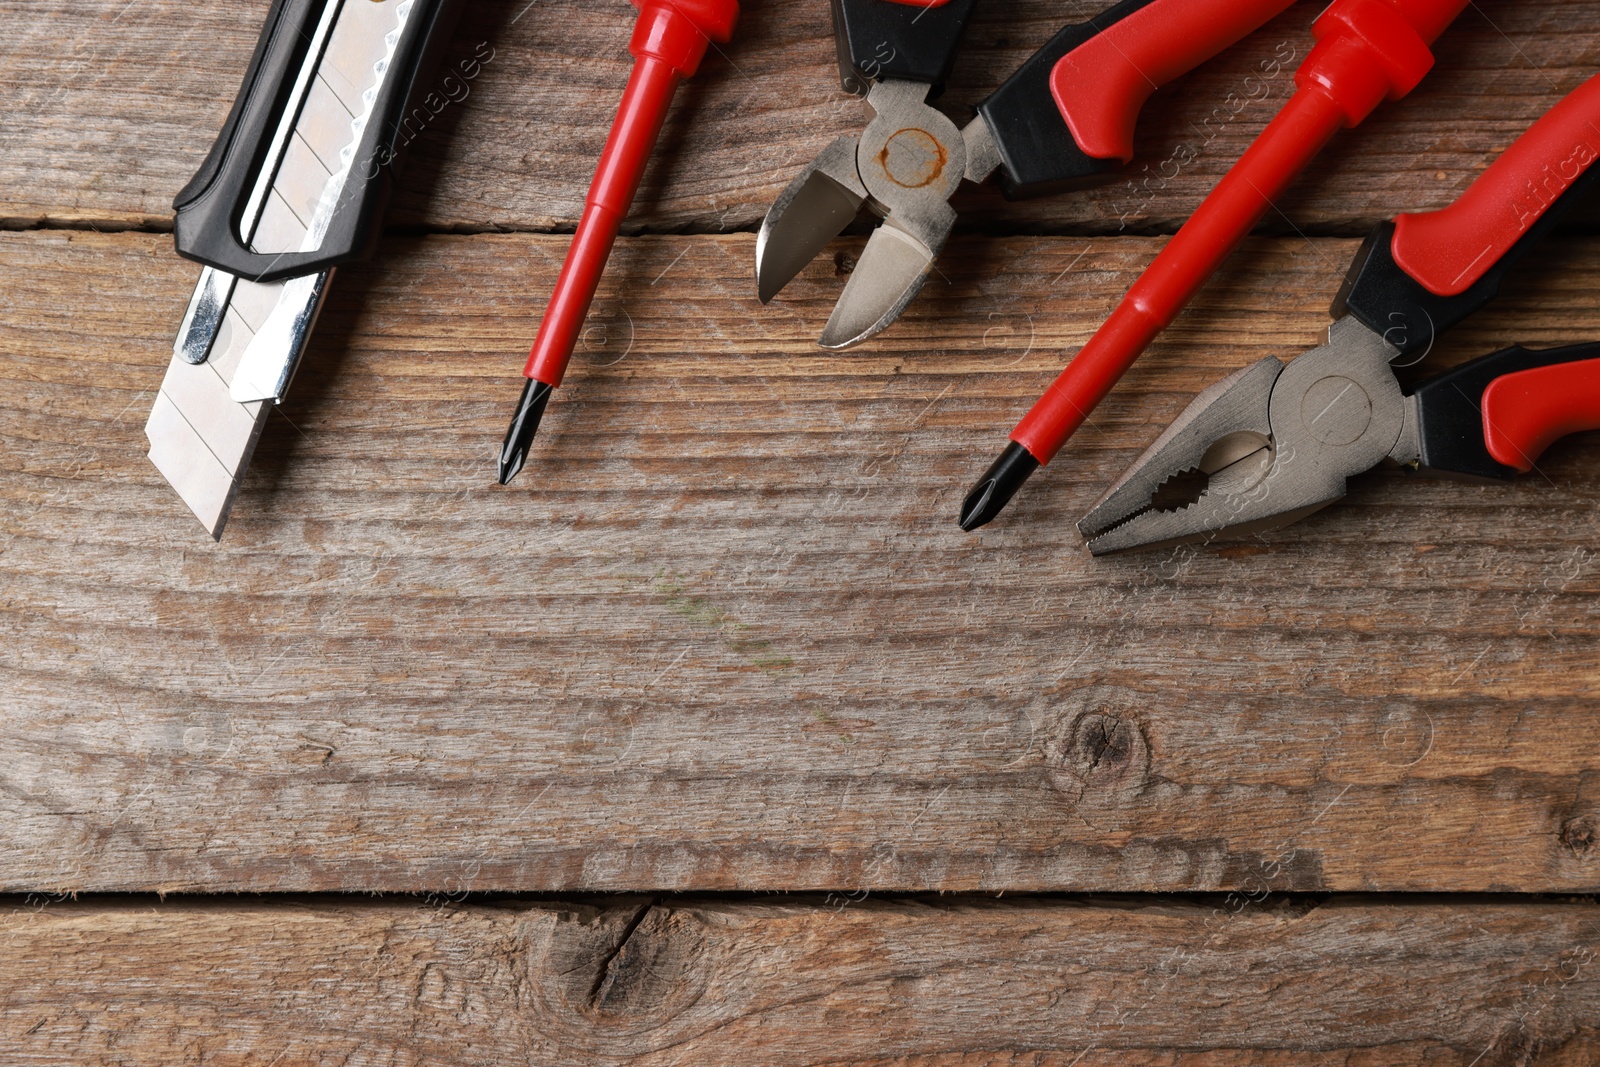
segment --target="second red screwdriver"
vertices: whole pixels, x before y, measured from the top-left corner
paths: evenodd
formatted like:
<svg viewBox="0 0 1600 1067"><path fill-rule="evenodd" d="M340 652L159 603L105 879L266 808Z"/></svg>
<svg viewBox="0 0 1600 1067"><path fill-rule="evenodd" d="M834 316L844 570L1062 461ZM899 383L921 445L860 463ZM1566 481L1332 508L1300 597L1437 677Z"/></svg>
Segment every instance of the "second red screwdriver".
<svg viewBox="0 0 1600 1067"><path fill-rule="evenodd" d="M1106 322L1014 429L1010 444L964 499L959 522L963 530L972 531L994 520L1030 475L1054 456L1160 332L1169 325L1311 159L1315 157L1339 129L1359 125L1383 100L1403 97L1416 87L1433 66L1432 44L1465 7L1468 0L1336 0L1312 26L1317 43L1295 75L1297 92L1157 257Z"/></svg>

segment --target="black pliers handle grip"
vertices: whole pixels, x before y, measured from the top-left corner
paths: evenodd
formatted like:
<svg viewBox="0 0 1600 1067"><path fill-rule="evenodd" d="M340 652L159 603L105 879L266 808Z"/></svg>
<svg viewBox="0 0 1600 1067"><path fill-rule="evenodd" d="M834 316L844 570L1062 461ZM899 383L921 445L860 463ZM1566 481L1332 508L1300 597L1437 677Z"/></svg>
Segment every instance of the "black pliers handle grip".
<svg viewBox="0 0 1600 1067"><path fill-rule="evenodd" d="M832 0L841 82L846 91L863 95L876 80L891 79L925 83L940 91L947 80L977 0Z"/></svg>
<svg viewBox="0 0 1600 1067"><path fill-rule="evenodd" d="M1001 182L1008 198L1046 194L1103 180L1133 159L1135 123L1150 94L1233 45L1293 4L1293 0L1186 0L1181 4L1154 0L1124 0L1091 19L1062 29L976 108L992 132L1002 163Z"/></svg>

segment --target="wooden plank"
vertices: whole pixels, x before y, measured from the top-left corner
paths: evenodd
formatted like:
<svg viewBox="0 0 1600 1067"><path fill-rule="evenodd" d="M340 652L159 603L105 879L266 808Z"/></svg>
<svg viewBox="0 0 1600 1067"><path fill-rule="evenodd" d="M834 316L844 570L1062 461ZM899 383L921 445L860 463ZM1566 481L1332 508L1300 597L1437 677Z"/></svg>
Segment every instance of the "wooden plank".
<svg viewBox="0 0 1600 1067"><path fill-rule="evenodd" d="M1245 544L1090 561L1070 523L1203 384L1253 359L1315 344L1350 241L1256 240L1242 253L1003 522L972 537L953 528L958 500L1020 413L1148 260L1158 241L1039 238L962 242L907 321L866 350L826 354L810 342L837 288L830 263L815 265L783 304L763 312L750 297L750 236L624 240L597 304L596 328L548 420L530 470L509 491L492 486L492 464L525 348L566 239L518 235L391 240L376 265L344 273L290 401L272 421L225 542L212 546L145 460L142 426L194 273L160 235L0 234L6 344L0 351L0 683L6 696L0 798L0 885L13 890L630 890L637 889L1168 890L1270 885L1279 889L1585 890L1600 886L1596 633L1600 618L1600 439L1590 434L1558 446L1515 487L1460 486L1377 472L1316 520ZM1563 241L1434 357L1438 366L1514 341L1548 345L1600 335L1600 243Z"/></svg>
<svg viewBox="0 0 1600 1067"><path fill-rule="evenodd" d="M13 228L37 223L165 228L172 198L194 172L222 121L246 63L268 0L205 6L172 0L3 0L8 50L0 53L0 90L26 120L0 130L0 219ZM464 102L447 107L424 132L391 221L399 225L479 231L572 227L628 68L625 46L634 11L620 0L597 5L586 0L488 0L470 5L449 63L491 54ZM1376 218L1447 204L1522 128L1600 67L1600 0L1484 0L1473 4L1439 46L1439 69L1411 99L1384 107L1361 131L1341 137L1266 223L1276 231L1361 233ZM711 56L703 72L682 95L634 213L633 228L727 232L753 228L778 192L834 135L861 130L870 114L864 103L839 91L827 7L812 0L774 0L748 7L736 44ZM992 191L961 194L967 225L1002 232L1168 232L1189 213L1288 97L1291 67L1304 57L1321 0L1304 0L1249 40L1155 98L1140 131L1137 163L1124 180L1092 193L1008 206ZM984 6L945 100L961 116L1065 21L1080 21L1104 8L1104 0L1013 0Z"/></svg>
<svg viewBox="0 0 1600 1067"><path fill-rule="evenodd" d="M1593 903L1344 902L1275 904L1021 901L981 902L728 902L673 900L421 907L407 902L84 904L12 909L0 918L0 972L8 975L0 1019L0 1055L13 1067L50 1064L431 1065L803 1065L1079 1065L1434 1067L1581 1067L1600 1059L1600 912Z"/></svg>

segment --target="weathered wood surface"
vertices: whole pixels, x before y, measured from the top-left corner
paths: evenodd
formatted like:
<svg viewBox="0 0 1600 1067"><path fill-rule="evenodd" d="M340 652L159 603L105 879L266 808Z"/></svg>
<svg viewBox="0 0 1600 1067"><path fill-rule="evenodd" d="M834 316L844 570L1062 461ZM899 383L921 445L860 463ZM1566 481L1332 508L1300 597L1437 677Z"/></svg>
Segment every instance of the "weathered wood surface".
<svg viewBox="0 0 1600 1067"><path fill-rule="evenodd" d="M400 902L68 904L0 913L0 1055L9 1066L198 1063L264 1067L540 1064L729 1067L974 1067L992 1065L1455 1067L1587 1067L1600 1060L1600 912L1590 903L1277 903L1241 910L1234 903L858 902L638 901L589 906L571 903L421 906Z"/></svg>
<svg viewBox="0 0 1600 1067"><path fill-rule="evenodd" d="M1479 488L1375 473L1315 520L1246 544L1091 561L1070 524L1198 389L1231 368L1316 343L1350 240L1253 241L1007 517L977 537L955 530L956 503L1014 420L1155 251L1157 239L1026 238L961 241L908 320L869 349L829 355L810 342L837 287L829 262L815 265L783 304L763 312L750 295L751 237L641 237L620 247L589 337L525 475L508 491L492 486L492 463L525 347L566 240L528 235L391 239L377 264L344 273L290 401L272 423L224 543L208 541L145 460L141 428L194 274L161 235L34 232L0 235L6 343L0 347L0 681L5 697L0 886L14 890L878 889L1153 890L1265 885L1294 890L1593 890L1600 885L1600 667L1599 438L1561 443L1521 485ZM1514 340L1543 345L1600 336L1600 244L1565 239L1435 356L1439 366Z"/></svg>
<svg viewBox="0 0 1600 1067"><path fill-rule="evenodd" d="M224 544L211 546L143 457L142 426L194 275L159 234L71 232L170 229L169 205L219 126L268 2L1 0L0 229L0 266L0 891L420 891L428 901L26 899L0 914L0 1063L853 1065L1575 1067L1600 1061L1599 919L1593 901L1435 897L1274 901L885 900L875 891L1414 890L1594 892L1600 885L1600 436L1563 443L1518 487L1461 487L1375 474L1315 522L1244 544L1095 563L1081 554L1070 523L1198 389L1228 369L1313 344L1355 236L1378 217L1445 204L1537 114L1600 67L1600 0L1478 0L1441 44L1439 69L1422 89L1337 142L1248 246L1001 524L971 538L953 530L955 504L1009 427L1160 245L1129 234L1171 232L1288 95L1288 72L1262 79L1261 63L1308 47L1309 0L1152 103L1128 184L1024 205L963 192L964 231L908 320L864 351L828 355L811 345L860 239L844 241L766 311L752 300L747 235L779 188L831 137L863 125L868 109L836 90L826 4L783 0L748 5L740 36L682 96L629 228L663 234L621 242L583 349L526 474L510 491L491 486L492 454L565 239L522 233L572 226L622 80L631 7L607 0L473 2L451 60L494 49L471 91L424 132L376 264L344 271L292 399L274 420ZM1538 345L1600 338L1600 240L1570 236L1435 356L1436 368L1512 341ZM987 4L947 99L960 112L1063 21L1091 15L1103 0ZM600 903L459 900L467 890L806 890L834 891L811 899L596 898Z"/></svg>
<svg viewBox="0 0 1600 1067"><path fill-rule="evenodd" d="M179 0L5 0L6 43L0 46L0 89L14 118L0 132L0 221L15 227L38 223L166 227L172 197L194 171L221 123L249 55L267 0L198 5ZM621 0L475 0L456 38L454 61L487 44L494 54L464 103L447 108L423 135L392 223L463 231L573 226L629 62L625 50L633 10ZM1358 132L1342 136L1265 224L1279 232L1359 232L1400 210L1443 206L1538 114L1600 67L1600 0L1479 0L1440 41L1438 69L1410 99L1386 106ZM782 186L837 133L860 130L870 110L838 89L827 5L819 0L768 0L748 5L738 39L715 54L682 96L630 225L635 229L725 232L753 227ZM1156 97L1146 112L1130 179L1090 193L1010 206L991 191L962 194L966 225L1001 232L1168 231L1189 214L1290 93L1290 68L1264 78L1261 65L1292 54L1291 68L1310 46L1309 26L1324 0L1304 0L1247 41ZM983 6L946 99L960 116L1060 26L1099 12L1104 0L1004 0Z"/></svg>

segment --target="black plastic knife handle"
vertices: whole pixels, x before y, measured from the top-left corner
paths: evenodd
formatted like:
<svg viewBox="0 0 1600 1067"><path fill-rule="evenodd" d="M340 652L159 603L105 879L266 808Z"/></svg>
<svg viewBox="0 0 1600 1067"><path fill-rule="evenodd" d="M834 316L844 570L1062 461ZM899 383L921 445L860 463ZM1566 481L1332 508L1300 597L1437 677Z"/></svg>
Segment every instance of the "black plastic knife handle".
<svg viewBox="0 0 1600 1067"><path fill-rule="evenodd" d="M841 83L846 92L864 94L875 81L887 79L928 83L936 96L948 79L976 0L942 0L936 3L905 2L901 0L831 0L839 59Z"/></svg>
<svg viewBox="0 0 1600 1067"><path fill-rule="evenodd" d="M328 6L341 0L274 0L242 86L222 130L195 176L175 198L175 235L178 254L249 280L269 281L315 273L369 255L379 236L381 216L392 191L398 149L409 136L405 122L431 90L431 83L464 3L460 0L417 0L395 51L394 66L380 87L339 205L317 251L267 254L251 251L242 235L245 208L263 167L277 164L266 158L302 67L321 58L308 55L310 38Z"/></svg>

